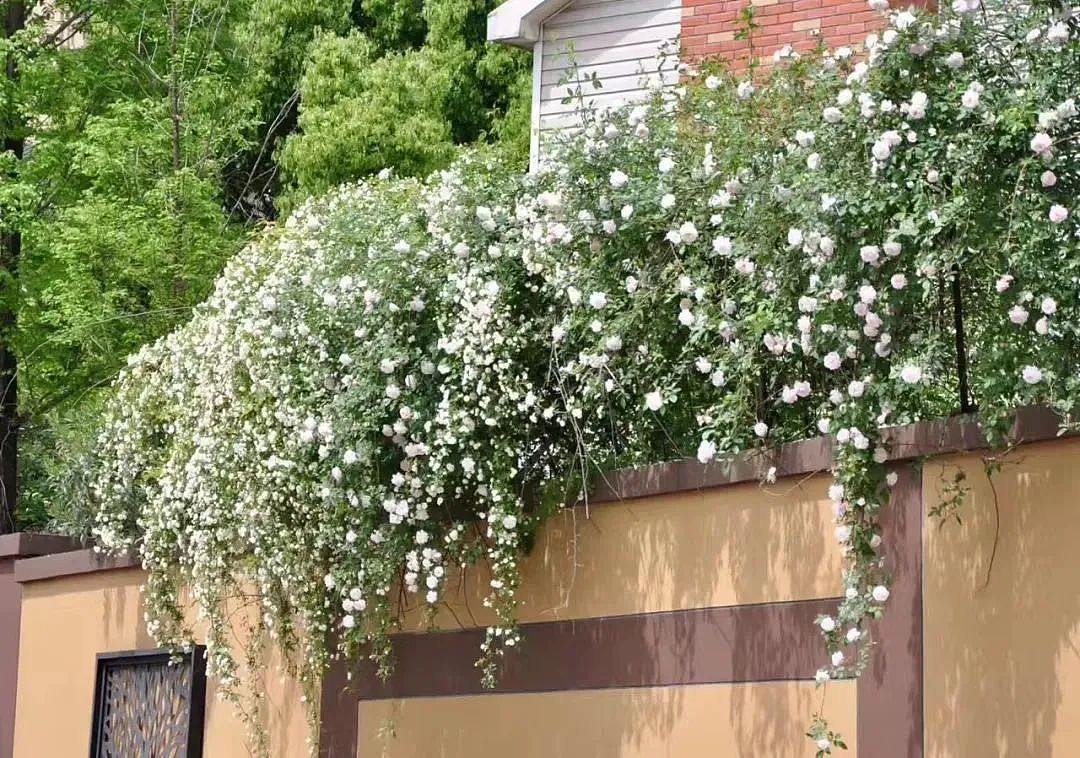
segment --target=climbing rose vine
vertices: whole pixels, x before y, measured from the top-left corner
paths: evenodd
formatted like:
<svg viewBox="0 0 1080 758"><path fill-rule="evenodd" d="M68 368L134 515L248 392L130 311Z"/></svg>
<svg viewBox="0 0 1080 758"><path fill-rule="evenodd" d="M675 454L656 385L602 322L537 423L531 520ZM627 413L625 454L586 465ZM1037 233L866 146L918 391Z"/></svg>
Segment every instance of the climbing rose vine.
<svg viewBox="0 0 1080 758"><path fill-rule="evenodd" d="M554 508L576 501L598 470L690 454L703 461L818 434L834 436L836 539L847 560L837 613L818 619L832 657L817 679L856 675L866 664L890 587L878 518L895 481L882 428L977 406L990 433L1004 430L1010 408L1041 401L1070 417L1080 395L1080 251L1076 201L1080 184L1078 19L1075 9L1053 4L960 1L936 15L886 10L887 22L858 55L844 48L803 55L781 48L768 71L739 81L714 70L611 114L588 108L588 86L576 91L587 127L553 144L544 169L522 176L488 153L473 152L425 182L381 177L314 199L235 258L187 325L132 357L120 378L101 444L96 535L105 550L137 549L147 570L149 629L163 645L190 643L183 607L190 598L206 621L210 669L229 686L242 669L229 645L227 603L253 591L262 609L260 628L301 657L304 670L317 677L333 655L370 656L386 673L402 594L434 608L455 568L483 561L490 569L489 605L497 616L479 652L485 682L493 683L499 660L521 640L514 622L518 564L532 531ZM820 721L811 730L821 752L829 752L837 737Z"/></svg>

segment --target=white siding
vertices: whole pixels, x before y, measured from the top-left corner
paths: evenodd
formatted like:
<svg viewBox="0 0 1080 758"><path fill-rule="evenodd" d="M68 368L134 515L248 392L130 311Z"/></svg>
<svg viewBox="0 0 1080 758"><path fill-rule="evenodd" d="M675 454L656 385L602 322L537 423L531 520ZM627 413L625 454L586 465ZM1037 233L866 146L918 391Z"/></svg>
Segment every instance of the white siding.
<svg viewBox="0 0 1080 758"><path fill-rule="evenodd" d="M646 96L650 86L675 83L678 79L673 60L666 60L662 74L658 72L657 53L661 43L677 39L681 24L681 0L571 0L564 8L543 22L539 41L535 45L533 96L534 162L545 135L555 129L572 128L578 121L575 115L578 102L566 104L562 102L576 82L559 83L572 73L572 65L576 64L578 79L585 79L595 73L603 86L596 90L588 81L582 84L582 101L598 108L612 107Z"/></svg>

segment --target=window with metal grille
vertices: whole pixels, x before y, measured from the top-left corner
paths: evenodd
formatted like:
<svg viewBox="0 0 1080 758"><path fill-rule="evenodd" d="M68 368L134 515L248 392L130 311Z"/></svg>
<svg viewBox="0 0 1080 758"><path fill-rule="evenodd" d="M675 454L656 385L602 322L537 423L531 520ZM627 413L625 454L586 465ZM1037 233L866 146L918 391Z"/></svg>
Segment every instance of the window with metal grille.
<svg viewBox="0 0 1080 758"><path fill-rule="evenodd" d="M98 655L90 758L202 758L203 728L206 683L204 649L198 646L193 652L179 657L162 650L107 653Z"/></svg>

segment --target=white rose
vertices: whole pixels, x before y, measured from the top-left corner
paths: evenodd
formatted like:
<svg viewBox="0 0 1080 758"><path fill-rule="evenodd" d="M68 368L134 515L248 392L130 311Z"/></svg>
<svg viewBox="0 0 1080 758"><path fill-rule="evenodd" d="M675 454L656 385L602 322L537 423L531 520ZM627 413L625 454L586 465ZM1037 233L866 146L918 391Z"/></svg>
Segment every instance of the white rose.
<svg viewBox="0 0 1080 758"><path fill-rule="evenodd" d="M1040 155L1045 155L1051 151L1053 142L1050 136L1044 132L1039 132L1034 135L1030 142L1030 149L1034 152Z"/></svg>
<svg viewBox="0 0 1080 758"><path fill-rule="evenodd" d="M713 239L713 249L716 254L725 257L730 256L733 248L730 237L721 236Z"/></svg>
<svg viewBox="0 0 1080 758"><path fill-rule="evenodd" d="M1022 378L1029 384L1035 385L1043 380L1043 372L1037 367L1030 365L1023 367L1022 374Z"/></svg>
<svg viewBox="0 0 1080 758"><path fill-rule="evenodd" d="M875 245L868 245L860 247L860 260L872 265L877 263L880 258L880 249Z"/></svg>
<svg viewBox="0 0 1080 758"><path fill-rule="evenodd" d="M921 381L923 374L921 367L913 365L908 365L903 368L901 372L901 377L904 382L908 384L916 384Z"/></svg>

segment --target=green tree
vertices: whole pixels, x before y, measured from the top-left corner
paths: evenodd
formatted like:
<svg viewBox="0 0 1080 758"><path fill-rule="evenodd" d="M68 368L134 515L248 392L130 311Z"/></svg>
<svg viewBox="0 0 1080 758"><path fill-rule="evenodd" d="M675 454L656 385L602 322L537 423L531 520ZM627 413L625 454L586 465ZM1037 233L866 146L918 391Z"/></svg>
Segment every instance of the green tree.
<svg viewBox="0 0 1080 758"><path fill-rule="evenodd" d="M528 56L520 52L486 43L486 15L497 3L490 0L429 0L422 4L405 0L382 0L358 5L357 29L347 36L322 34L311 47L301 79L298 130L286 140L278 156L292 197L322 193L343 182L392 167L401 174L421 176L448 164L458 145L497 140L522 159L528 146Z"/></svg>
<svg viewBox="0 0 1080 758"><path fill-rule="evenodd" d="M259 93L245 86L248 54L235 34L247 12L244 3L221 3L210 0L60 4L57 18L81 17L85 46L48 48L37 43L56 19L38 18L24 31L20 89L10 97L27 124L31 148L18 166L14 184L34 202L16 219L23 244L17 285L9 287L16 328L7 338L19 357L19 417L25 429L21 520L32 525L44 521L56 503L52 473L70 463L55 456L71 454L71 445L58 439L68 430L81 429L77 437L90 442L85 430L95 425L96 392L114 376L126 353L185 319L191 306L207 294L222 261L235 250L242 228L226 223L223 172L233 159L250 149L259 124Z"/></svg>
<svg viewBox="0 0 1080 758"><path fill-rule="evenodd" d="M0 90L0 117L5 150L0 155L0 223L5 234L0 301L0 375L6 392L5 491L14 491L16 430L23 427L19 499L23 526L62 520L76 532L83 456L93 447L100 406L125 356L186 320L193 305L207 296L224 260L235 253L254 228L277 217L280 207L383 168L418 176L448 164L460 144L501 139L523 156L528 140L528 68L524 55L485 43L485 15L495 3L466 0L61 0L49 4L0 0L5 9L22 10L1 52L12 61Z"/></svg>

